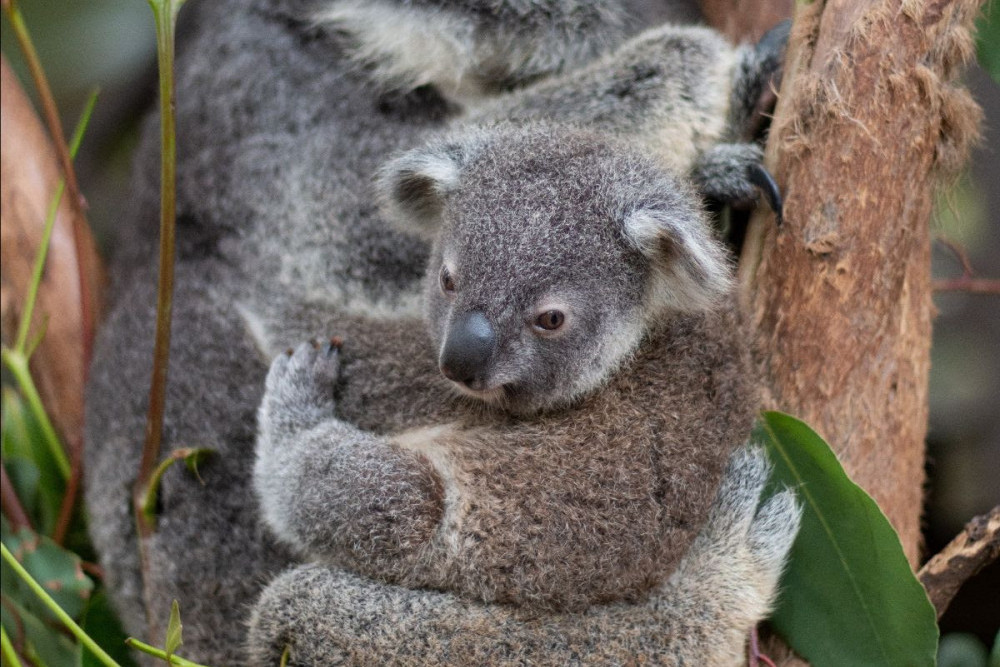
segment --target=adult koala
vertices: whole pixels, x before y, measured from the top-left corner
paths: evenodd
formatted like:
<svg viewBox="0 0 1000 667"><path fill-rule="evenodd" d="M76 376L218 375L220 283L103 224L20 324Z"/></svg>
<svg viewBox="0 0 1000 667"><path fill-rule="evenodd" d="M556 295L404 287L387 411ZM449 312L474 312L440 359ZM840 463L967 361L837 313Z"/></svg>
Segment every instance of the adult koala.
<svg viewBox="0 0 1000 667"><path fill-rule="evenodd" d="M130 218L112 265L114 305L97 343L88 391L86 493L92 534L113 598L131 634L159 636L166 624L171 598L180 599L185 619L185 648L191 658L217 665L243 663L244 619L263 584L293 560L262 528L250 483L257 411L268 362L298 325L266 314L274 302L387 320L417 313L421 279L429 251L426 242L386 227L371 196L370 177L389 155L451 125L489 118L548 119L588 125L633 139L677 169L719 174L719 194L738 200L753 195L743 176L760 156L754 147L715 144L738 139L747 108L775 63L769 52L733 49L707 29L660 28L628 39L655 19L622 2L378 3L329 3L326 19L316 23L316 4L302 0L272 0L250 6L237 0L217 0L186 8L193 31L178 47L178 252L164 448L209 447L217 455L201 469L203 483L176 466L165 474L159 496L158 530L145 545L149 557L143 582L129 500L143 441L154 322L159 137L152 118L140 147ZM414 59L414 43L425 47Z"/></svg>

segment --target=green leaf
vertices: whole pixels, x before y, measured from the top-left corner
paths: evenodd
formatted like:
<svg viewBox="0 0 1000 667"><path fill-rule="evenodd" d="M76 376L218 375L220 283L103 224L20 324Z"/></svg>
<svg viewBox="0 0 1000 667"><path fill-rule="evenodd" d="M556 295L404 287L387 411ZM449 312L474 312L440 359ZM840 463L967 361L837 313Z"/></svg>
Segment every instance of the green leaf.
<svg viewBox="0 0 1000 667"><path fill-rule="evenodd" d="M165 645L165 650L167 657L167 663L170 664L170 659L174 652L182 645L182 624L180 619L179 606L178 602L175 598L172 603L171 610L166 633Z"/></svg>
<svg viewBox="0 0 1000 667"><path fill-rule="evenodd" d="M94 584L83 572L79 557L61 547L49 538L39 535L27 528L14 532L5 529L2 537L4 543L18 561L71 618L79 618L89 600ZM47 621L56 622L56 618L47 608L4 563L0 569L4 584L4 592L38 617Z"/></svg>
<svg viewBox="0 0 1000 667"><path fill-rule="evenodd" d="M977 55L980 66L987 72L994 82L1000 83L1000 3L988 2L985 6L983 12L976 23L977 29Z"/></svg>
<svg viewBox="0 0 1000 667"><path fill-rule="evenodd" d="M1000 631L997 632L990 655L989 663L990 667L1000 667Z"/></svg>
<svg viewBox="0 0 1000 667"><path fill-rule="evenodd" d="M16 460L27 461L34 465L40 476L37 486L36 503L24 495L13 478L15 472L8 467L17 492L36 529L48 535L54 530L61 504L65 485L57 464L46 447L43 433L21 396L9 387L4 387L2 397L3 426L2 431L2 451L5 462ZM34 505L29 510L28 504Z"/></svg>
<svg viewBox="0 0 1000 667"><path fill-rule="evenodd" d="M142 506L142 512L145 518L151 525L155 525L157 500L163 477L172 465L179 461L183 460L189 471L196 476L200 483L204 483L199 474L198 465L216 452L209 448L192 448L186 447L173 450L169 456L159 463L153 472L143 494Z"/></svg>
<svg viewBox="0 0 1000 667"><path fill-rule="evenodd" d="M764 412L755 429L755 438L765 446L774 465L771 485L793 487L803 505L802 522L782 584L782 592L771 620L772 627L799 653L817 667L853 665L934 665L938 636L935 613L923 589L909 567L896 534L874 501L847 477L829 446L804 423L780 412Z"/></svg>
<svg viewBox="0 0 1000 667"><path fill-rule="evenodd" d="M114 659L122 667L137 667L125 643L126 635L117 616L112 608L104 591L100 589L91 599L84 613L81 623L82 629ZM83 648L81 658L80 667L104 667L104 663L90 651Z"/></svg>
<svg viewBox="0 0 1000 667"><path fill-rule="evenodd" d="M22 640L28 644L28 655L33 658L35 664L51 667L76 667L78 649L76 644L60 632L57 626L44 622L34 614L10 598L5 598L2 608L2 622L12 640L18 642ZM5 577L4 582L5 589L8 581Z"/></svg>
<svg viewBox="0 0 1000 667"><path fill-rule="evenodd" d="M3 465L7 472L16 496L25 512L31 520L32 525L36 525L41 514L40 485L41 473L33 461L17 455L3 457Z"/></svg>
<svg viewBox="0 0 1000 667"><path fill-rule="evenodd" d="M194 475L203 486L204 482L201 477L198 468L199 465L214 454L215 450L208 448L186 448L188 449L177 450L174 455L183 452L183 456L185 464L190 472Z"/></svg>

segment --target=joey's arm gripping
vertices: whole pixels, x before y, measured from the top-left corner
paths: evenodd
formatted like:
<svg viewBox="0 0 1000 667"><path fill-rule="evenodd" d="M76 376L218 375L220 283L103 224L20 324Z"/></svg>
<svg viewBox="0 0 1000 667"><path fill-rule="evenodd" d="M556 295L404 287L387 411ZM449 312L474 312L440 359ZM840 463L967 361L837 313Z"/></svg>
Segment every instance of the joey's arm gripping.
<svg viewBox="0 0 1000 667"><path fill-rule="evenodd" d="M336 344L303 344L290 354L279 356L271 366L259 415L259 431L254 481L265 521L280 539L311 557L392 577L431 539L443 513L443 490L436 473L426 458L393 446L385 439L360 430L334 416L333 385L338 374L339 352Z"/></svg>

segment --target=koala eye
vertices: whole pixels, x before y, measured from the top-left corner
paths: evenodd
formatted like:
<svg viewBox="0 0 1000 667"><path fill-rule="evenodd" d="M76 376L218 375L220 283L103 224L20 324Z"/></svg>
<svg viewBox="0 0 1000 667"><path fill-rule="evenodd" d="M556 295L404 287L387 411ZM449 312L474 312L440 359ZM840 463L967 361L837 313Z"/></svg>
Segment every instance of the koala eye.
<svg viewBox="0 0 1000 667"><path fill-rule="evenodd" d="M565 321L565 316L563 312L558 310L550 310L541 314L535 319L534 326L539 329L546 331L554 331L562 327Z"/></svg>
<svg viewBox="0 0 1000 667"><path fill-rule="evenodd" d="M450 272L446 266L442 266L440 274L440 284L442 291L449 296L455 292L455 285L454 280Z"/></svg>

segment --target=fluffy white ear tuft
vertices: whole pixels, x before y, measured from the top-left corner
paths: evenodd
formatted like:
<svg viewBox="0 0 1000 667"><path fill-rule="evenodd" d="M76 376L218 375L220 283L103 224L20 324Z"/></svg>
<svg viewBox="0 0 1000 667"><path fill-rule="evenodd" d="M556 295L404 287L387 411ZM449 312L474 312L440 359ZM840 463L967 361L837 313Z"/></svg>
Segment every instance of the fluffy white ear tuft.
<svg viewBox="0 0 1000 667"><path fill-rule="evenodd" d="M462 152L458 146L447 145L411 151L392 161L381 170L377 182L381 206L386 215L403 229L427 237L433 237L439 226L446 197L458 187L461 169L464 161Z"/></svg>
<svg viewBox="0 0 1000 667"><path fill-rule="evenodd" d="M650 207L636 209L625 215L625 233L652 262L654 272L647 298L648 307L654 312L666 310L691 313L712 310L732 290L733 284L731 264L726 249L713 235L709 224L699 212L693 209L681 211L671 208Z"/></svg>

